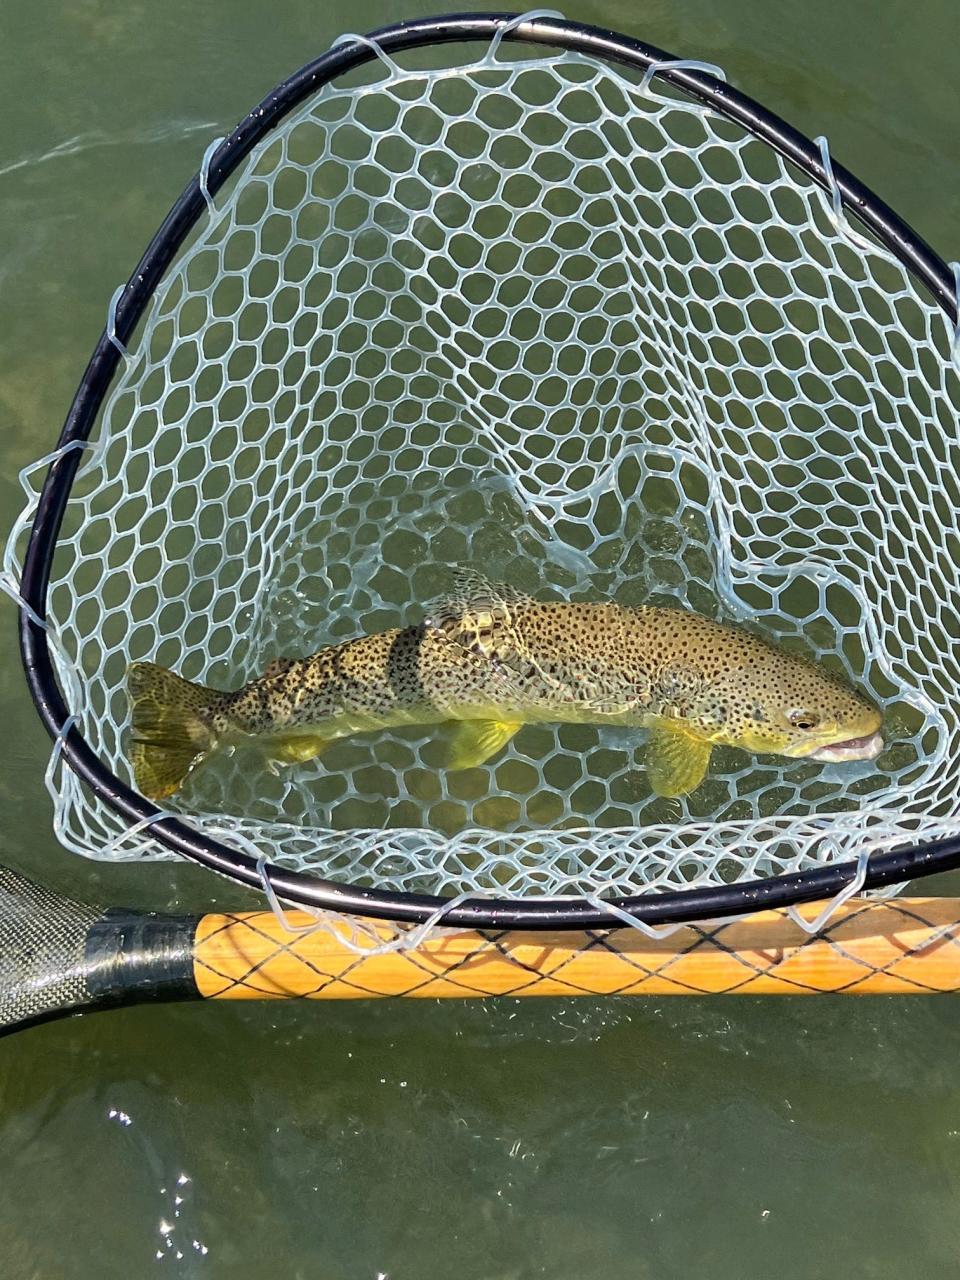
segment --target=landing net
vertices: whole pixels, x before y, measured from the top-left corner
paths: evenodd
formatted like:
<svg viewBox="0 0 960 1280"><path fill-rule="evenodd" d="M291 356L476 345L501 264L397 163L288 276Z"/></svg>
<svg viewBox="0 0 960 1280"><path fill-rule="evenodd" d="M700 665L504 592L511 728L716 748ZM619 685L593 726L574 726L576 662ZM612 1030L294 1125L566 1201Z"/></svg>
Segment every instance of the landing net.
<svg viewBox="0 0 960 1280"><path fill-rule="evenodd" d="M682 802L654 797L643 769L642 738L622 728L528 726L488 766L459 773L444 770L442 734L417 727L340 741L318 761L271 774L253 750L219 756L164 807L199 833L280 866L377 889L512 897L646 892L753 880L960 832L960 759L958 391L952 323L892 253L850 220L838 197L759 138L652 75L585 55L495 41L492 47L382 54L312 93L261 140L214 197L201 171L207 210L154 291L83 452L54 555L47 613L59 680L74 723L102 764L128 786L126 664L148 658L220 689L251 680L277 655L305 656L328 642L417 621L463 566L544 598L676 605L745 624L842 670L885 709L888 747L875 762L829 766L716 750L707 782ZM59 838L90 857L145 858L164 853L148 826L135 827L62 763L51 770ZM12 537L8 566L34 513L34 496Z"/></svg>

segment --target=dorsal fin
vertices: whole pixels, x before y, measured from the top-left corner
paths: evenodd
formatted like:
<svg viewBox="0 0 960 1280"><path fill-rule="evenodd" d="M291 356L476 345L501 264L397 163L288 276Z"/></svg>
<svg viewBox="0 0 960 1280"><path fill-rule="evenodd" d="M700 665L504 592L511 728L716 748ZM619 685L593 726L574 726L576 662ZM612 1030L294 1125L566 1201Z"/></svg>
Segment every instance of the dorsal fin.
<svg viewBox="0 0 960 1280"><path fill-rule="evenodd" d="M459 569L454 572L454 586L450 595L433 603L424 625L456 649L461 659L490 666L498 673L505 697L518 692L517 679L530 665L522 635L517 626L516 607L530 599L511 587L491 582L473 569Z"/></svg>
<svg viewBox="0 0 960 1280"><path fill-rule="evenodd" d="M475 569L458 567L452 571L453 585L450 594L435 603L435 611L476 612L487 610L508 614L519 605L531 599L510 585L491 581Z"/></svg>
<svg viewBox="0 0 960 1280"><path fill-rule="evenodd" d="M454 574L454 587L451 595L434 603L426 622L430 628L443 634L446 639L482 659L514 660L523 654L523 642L516 625L516 609L529 598L505 584L493 583L473 569L457 569Z"/></svg>

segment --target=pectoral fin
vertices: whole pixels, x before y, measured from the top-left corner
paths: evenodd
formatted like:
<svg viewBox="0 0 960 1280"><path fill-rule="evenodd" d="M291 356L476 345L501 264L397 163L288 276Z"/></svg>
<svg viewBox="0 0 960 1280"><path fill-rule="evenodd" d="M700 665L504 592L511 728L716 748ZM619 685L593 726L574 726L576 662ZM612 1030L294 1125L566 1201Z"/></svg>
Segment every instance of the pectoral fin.
<svg viewBox="0 0 960 1280"><path fill-rule="evenodd" d="M267 748L268 758L282 764L293 764L306 762L320 755L333 740L318 734L292 734L278 735L270 739Z"/></svg>
<svg viewBox="0 0 960 1280"><path fill-rule="evenodd" d="M523 725L519 722L488 720L459 721L452 738L448 767L452 769L464 769L479 766L498 753Z"/></svg>
<svg viewBox="0 0 960 1280"><path fill-rule="evenodd" d="M653 729L646 751L646 769L654 792L661 796L672 797L684 795L694 790L704 778L708 767L712 748L710 743L691 733L682 726L664 721Z"/></svg>

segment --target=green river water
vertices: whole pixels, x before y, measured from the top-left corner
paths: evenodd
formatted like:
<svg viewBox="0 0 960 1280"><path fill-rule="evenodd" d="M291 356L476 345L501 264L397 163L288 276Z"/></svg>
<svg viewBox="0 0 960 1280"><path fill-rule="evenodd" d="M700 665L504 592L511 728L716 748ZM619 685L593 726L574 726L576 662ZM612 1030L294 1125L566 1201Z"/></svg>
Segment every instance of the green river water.
<svg viewBox="0 0 960 1280"><path fill-rule="evenodd" d="M51 1024L0 1042L0 1276L5 1280L137 1280L144 1276L390 1280L682 1279L798 1280L829 1275L891 1279L960 1270L960 1016L952 999L536 1001L150 1007ZM51 448L74 387L103 323L107 302L213 138L223 134L272 85L346 32L418 14L406 0L304 2L43 0L31 6L7 2L0 10L0 513L5 528L19 506L18 468ZM680 55L720 63L732 81L812 135L827 133L834 152L948 258L959 256L960 156L955 68L960 12L953 0L783 0L584 1L568 16L621 29ZM0 699L7 730L0 777L1 858L55 887L110 903L196 911L245 900L205 872L170 863L102 867L63 852L54 841L42 775L50 751L21 680L12 606L4 606Z"/></svg>

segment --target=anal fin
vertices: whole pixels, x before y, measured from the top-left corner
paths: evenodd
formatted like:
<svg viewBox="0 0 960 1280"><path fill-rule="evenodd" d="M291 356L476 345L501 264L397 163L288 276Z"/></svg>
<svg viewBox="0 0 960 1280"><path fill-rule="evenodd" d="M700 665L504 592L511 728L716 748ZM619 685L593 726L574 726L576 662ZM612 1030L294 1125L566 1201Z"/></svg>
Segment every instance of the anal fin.
<svg viewBox="0 0 960 1280"><path fill-rule="evenodd" d="M660 721L652 731L646 750L645 765L654 793L664 797L675 797L687 794L698 786L706 774L712 749L711 743L697 736L684 727L669 721Z"/></svg>
<svg viewBox="0 0 960 1280"><path fill-rule="evenodd" d="M476 767L484 763L500 751L522 726L522 722L494 720L470 720L458 722L452 738L448 767L456 770Z"/></svg>
<svg viewBox="0 0 960 1280"><path fill-rule="evenodd" d="M329 745L332 739L319 734L301 733L272 736L267 745L268 758L278 763L290 765L309 761L320 755Z"/></svg>

